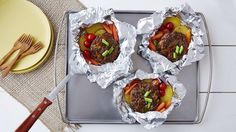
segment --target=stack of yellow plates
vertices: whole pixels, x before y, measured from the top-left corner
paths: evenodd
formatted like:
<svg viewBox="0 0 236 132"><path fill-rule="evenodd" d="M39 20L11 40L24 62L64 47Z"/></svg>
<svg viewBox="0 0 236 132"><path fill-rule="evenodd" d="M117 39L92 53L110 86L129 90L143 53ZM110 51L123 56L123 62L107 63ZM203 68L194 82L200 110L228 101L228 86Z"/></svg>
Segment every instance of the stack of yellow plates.
<svg viewBox="0 0 236 132"><path fill-rule="evenodd" d="M29 72L35 69L45 62L49 56L52 50L53 46L53 32L52 27L49 21L44 13L36 6L30 2L26 0L0 0L0 59L13 47L14 43L23 33L32 35L37 41L35 42L40 41L44 44L44 48L38 52L32 55L27 56L17 63L11 71L14 73L22 73ZM8 59L7 64L15 56L17 52Z"/></svg>

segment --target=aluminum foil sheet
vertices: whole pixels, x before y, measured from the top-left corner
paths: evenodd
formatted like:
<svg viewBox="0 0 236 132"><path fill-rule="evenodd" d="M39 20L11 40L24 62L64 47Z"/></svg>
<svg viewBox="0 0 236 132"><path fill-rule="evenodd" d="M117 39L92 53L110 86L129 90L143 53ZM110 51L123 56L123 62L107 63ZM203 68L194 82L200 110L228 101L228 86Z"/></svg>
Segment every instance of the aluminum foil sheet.
<svg viewBox="0 0 236 132"><path fill-rule="evenodd" d="M201 19L188 4L184 4L179 7L175 7L167 8L164 10L155 12L150 16L139 20L137 26L137 34L141 34L143 38L142 39L141 45L139 47L139 53L150 62L151 65L154 73L158 73L168 71L172 74L178 74L181 69L185 66L189 65L194 62L200 60L204 55L204 46L203 42L202 37L204 34L201 29L200 27ZM166 17L175 16L175 15L179 15L181 17L182 23L186 24L187 26L191 28L192 35L192 39L189 45L188 49L188 53L183 56L182 59L178 60L179 61L173 62L169 61L166 57L156 52L152 51L148 48L149 43L148 41L150 38L161 25L165 19Z"/></svg>
<svg viewBox="0 0 236 132"><path fill-rule="evenodd" d="M71 23L71 27L73 42L73 53L70 58L69 63L74 73L83 74L87 74L87 76L90 81L91 82L95 82L103 88L105 88L113 82L118 78L127 75L132 68L132 65L131 54L134 53L134 48L136 41L136 31L135 27L127 23L123 22L120 21L115 18L114 12L112 9L106 10L101 9L103 8L88 8L88 9L80 11L80 12L72 14L69 18ZM99 22L103 23L104 22L111 23L113 22L117 28L118 32L119 38L120 53L117 59L112 63L107 63L100 66L97 66L86 63L86 62L82 55L78 45L76 41L77 41L77 37L80 31L80 27L84 25L84 24L89 25L97 23Z"/></svg>
<svg viewBox="0 0 236 132"><path fill-rule="evenodd" d="M114 105L116 106L118 110L122 117L123 121L127 122L128 123L135 123L136 121L142 125L146 128L149 129L157 127L162 124L167 119L167 115L174 109L172 108L179 106L186 93L186 90L184 86L179 82L178 82L176 77L172 75L165 74L147 73L143 71L139 70L137 70L135 74L132 74L125 78L114 83L113 98ZM170 107L165 111L162 113L155 111L151 111L144 113L134 112L123 99L123 88L133 80L137 78L141 80L146 79L152 79L159 78L172 86L174 92L174 96L172 98L172 103Z"/></svg>

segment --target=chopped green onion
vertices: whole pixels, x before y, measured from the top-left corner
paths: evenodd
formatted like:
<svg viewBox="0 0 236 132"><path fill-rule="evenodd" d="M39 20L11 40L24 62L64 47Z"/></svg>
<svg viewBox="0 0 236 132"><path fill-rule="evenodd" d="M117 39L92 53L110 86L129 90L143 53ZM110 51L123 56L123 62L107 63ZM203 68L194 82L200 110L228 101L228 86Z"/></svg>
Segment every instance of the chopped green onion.
<svg viewBox="0 0 236 132"><path fill-rule="evenodd" d="M144 95L145 99L150 93L150 91L146 91Z"/></svg>
<svg viewBox="0 0 236 132"><path fill-rule="evenodd" d="M152 103L152 99L148 98L144 98L145 100L145 102L149 102Z"/></svg>
<svg viewBox="0 0 236 132"><path fill-rule="evenodd" d="M179 50L179 54L183 54L182 53L184 49L183 45L182 44Z"/></svg>
<svg viewBox="0 0 236 132"><path fill-rule="evenodd" d="M149 102L148 101L147 108L149 109L151 107L151 103Z"/></svg>
<svg viewBox="0 0 236 132"><path fill-rule="evenodd" d="M114 50L114 48L112 47L108 50L109 52L110 55Z"/></svg>
<svg viewBox="0 0 236 132"><path fill-rule="evenodd" d="M104 57L108 55L109 54L109 50L107 50L103 52L102 55Z"/></svg>
<svg viewBox="0 0 236 132"><path fill-rule="evenodd" d="M177 44L175 51L175 53L177 53L178 55L180 48Z"/></svg>
<svg viewBox="0 0 236 132"><path fill-rule="evenodd" d="M158 41L156 40L154 40L154 45L157 46L158 45Z"/></svg>
<svg viewBox="0 0 236 132"><path fill-rule="evenodd" d="M102 43L106 45L107 46L109 46L109 43L104 39L102 39Z"/></svg>
<svg viewBox="0 0 236 132"><path fill-rule="evenodd" d="M110 49L103 52L102 55L104 57L112 53L114 49L112 46Z"/></svg>
<svg viewBox="0 0 236 132"><path fill-rule="evenodd" d="M173 52L173 57L175 60L177 56L175 52Z"/></svg>

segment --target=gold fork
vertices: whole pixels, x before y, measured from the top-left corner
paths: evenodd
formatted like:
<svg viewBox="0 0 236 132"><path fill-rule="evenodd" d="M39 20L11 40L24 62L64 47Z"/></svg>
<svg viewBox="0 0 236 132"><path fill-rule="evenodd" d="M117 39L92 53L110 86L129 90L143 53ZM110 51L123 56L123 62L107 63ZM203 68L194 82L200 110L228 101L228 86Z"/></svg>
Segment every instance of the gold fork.
<svg viewBox="0 0 236 132"><path fill-rule="evenodd" d="M17 60L21 54L22 54L27 50L29 49L33 42L33 37L31 35L27 35L27 36L23 38L20 42L21 43L21 47L20 50L15 58L11 61L7 67L8 68L5 68L2 72L2 76L3 78L7 76L11 69L14 65Z"/></svg>
<svg viewBox="0 0 236 132"><path fill-rule="evenodd" d="M0 61L0 67L13 53L21 48L22 44L20 43L27 35L26 34L22 34L17 40L14 44L14 45L11 49Z"/></svg>
<svg viewBox="0 0 236 132"><path fill-rule="evenodd" d="M29 55L33 54L37 52L43 48L43 45L41 41L38 42L30 47L29 49L22 54L21 54L19 58L16 62L16 63L26 56ZM8 64L5 63L5 65L4 63L1 67L0 65L0 70L3 70L7 68Z"/></svg>

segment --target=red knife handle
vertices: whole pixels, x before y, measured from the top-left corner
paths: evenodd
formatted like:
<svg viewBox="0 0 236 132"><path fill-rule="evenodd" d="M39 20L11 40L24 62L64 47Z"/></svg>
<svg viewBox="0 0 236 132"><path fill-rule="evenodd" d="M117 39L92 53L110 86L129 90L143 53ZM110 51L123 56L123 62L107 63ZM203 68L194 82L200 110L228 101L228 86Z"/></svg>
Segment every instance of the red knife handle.
<svg viewBox="0 0 236 132"><path fill-rule="evenodd" d="M40 116L45 110L48 106L52 104L52 102L46 98L43 99L43 100L37 107L25 120L16 130L15 132L27 132L33 125Z"/></svg>

